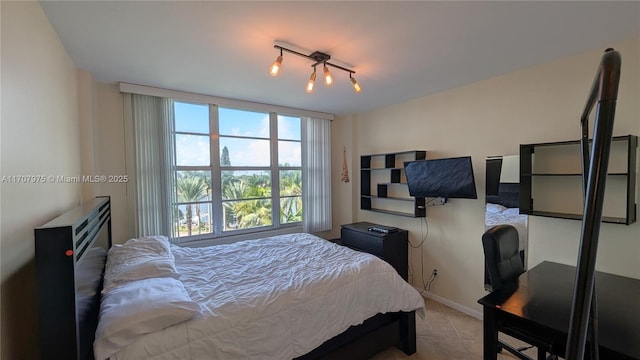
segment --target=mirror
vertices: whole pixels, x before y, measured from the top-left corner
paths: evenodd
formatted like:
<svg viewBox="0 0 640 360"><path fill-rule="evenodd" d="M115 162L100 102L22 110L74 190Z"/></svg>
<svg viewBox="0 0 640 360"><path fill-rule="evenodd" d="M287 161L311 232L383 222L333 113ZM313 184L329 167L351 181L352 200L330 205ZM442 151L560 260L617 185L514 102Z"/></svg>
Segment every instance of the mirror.
<svg viewBox="0 0 640 360"><path fill-rule="evenodd" d="M501 156L491 156L486 159L486 169L485 230L495 225L504 224L509 224L513 226L517 229L519 237L519 247L525 270L527 266L528 236L528 216L519 214L519 172L520 168L519 155L505 155Z"/></svg>

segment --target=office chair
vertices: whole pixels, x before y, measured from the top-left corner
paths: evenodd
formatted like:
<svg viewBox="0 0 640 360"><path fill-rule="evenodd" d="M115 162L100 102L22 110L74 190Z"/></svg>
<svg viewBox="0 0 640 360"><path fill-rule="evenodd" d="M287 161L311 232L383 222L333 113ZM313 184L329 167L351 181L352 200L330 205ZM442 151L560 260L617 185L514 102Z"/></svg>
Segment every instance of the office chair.
<svg viewBox="0 0 640 360"><path fill-rule="evenodd" d="M519 238L516 228L511 225L504 224L494 226L487 230L482 236L482 242L485 255L485 264L488 275L488 280L491 286L492 291L511 288L516 289L518 282L518 278L524 271L524 267L522 259L519 252ZM531 360L533 359L521 352L534 346L529 346L521 348L516 348L498 339L498 352L505 349L520 359L525 360Z"/></svg>

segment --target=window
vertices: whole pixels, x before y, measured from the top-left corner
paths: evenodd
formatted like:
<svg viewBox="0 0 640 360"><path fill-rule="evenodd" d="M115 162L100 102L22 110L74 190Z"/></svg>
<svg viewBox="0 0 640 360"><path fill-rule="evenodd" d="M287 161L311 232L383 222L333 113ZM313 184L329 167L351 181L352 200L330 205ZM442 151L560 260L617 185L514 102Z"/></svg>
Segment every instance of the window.
<svg viewBox="0 0 640 360"><path fill-rule="evenodd" d="M301 140L301 129L300 118L283 116L278 116L278 155L279 177L280 215L280 224L302 222L302 197Z"/></svg>
<svg viewBox="0 0 640 360"><path fill-rule="evenodd" d="M182 238L215 237L245 232L268 230L302 222L303 218L302 189L301 118L269 112L260 112L175 101L174 106L175 165L175 195L173 231L174 236Z"/></svg>

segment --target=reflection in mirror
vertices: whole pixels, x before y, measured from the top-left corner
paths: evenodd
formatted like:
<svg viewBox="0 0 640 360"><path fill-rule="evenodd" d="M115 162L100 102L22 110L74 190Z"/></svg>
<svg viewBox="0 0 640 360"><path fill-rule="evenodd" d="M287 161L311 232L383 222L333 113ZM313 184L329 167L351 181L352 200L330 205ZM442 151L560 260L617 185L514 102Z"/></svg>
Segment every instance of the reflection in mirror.
<svg viewBox="0 0 640 360"><path fill-rule="evenodd" d="M486 158L486 189L485 230L493 226L503 224L509 224L513 226L517 229L519 238L519 247L525 270L527 266L528 226L528 216L519 214L519 155L507 155L503 156L494 156Z"/></svg>

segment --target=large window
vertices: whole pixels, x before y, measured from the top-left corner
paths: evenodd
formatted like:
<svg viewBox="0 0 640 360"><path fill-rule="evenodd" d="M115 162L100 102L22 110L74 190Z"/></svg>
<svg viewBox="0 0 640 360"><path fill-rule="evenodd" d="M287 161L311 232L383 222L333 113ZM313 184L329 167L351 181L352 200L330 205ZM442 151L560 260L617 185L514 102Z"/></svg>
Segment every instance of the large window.
<svg viewBox="0 0 640 360"><path fill-rule="evenodd" d="M303 218L302 196L301 137L301 121L300 117L199 104L174 102L175 132L175 193L177 201L174 206L174 237L212 237L244 232L268 230L291 224L299 224Z"/></svg>

